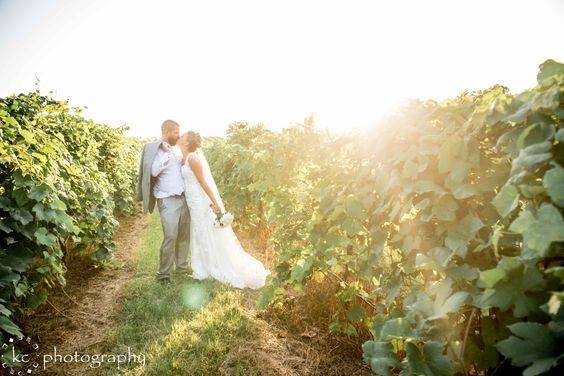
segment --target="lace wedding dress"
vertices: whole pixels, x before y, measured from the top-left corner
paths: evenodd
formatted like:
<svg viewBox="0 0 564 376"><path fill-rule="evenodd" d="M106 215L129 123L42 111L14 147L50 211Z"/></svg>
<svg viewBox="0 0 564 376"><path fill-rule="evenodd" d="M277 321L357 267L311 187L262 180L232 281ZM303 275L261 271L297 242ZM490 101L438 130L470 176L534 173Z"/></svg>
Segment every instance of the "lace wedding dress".
<svg viewBox="0 0 564 376"><path fill-rule="evenodd" d="M191 265L194 278L199 280L212 278L228 284L238 288L247 288L258 289L264 285L266 277L270 273L261 262L245 252L230 225L219 229L214 224L215 214L210 206L211 202L187 162L181 167L181 171L185 186L185 196L190 212L191 221L190 226L190 237ZM189 154L195 154L202 164L204 176L222 210L225 211L221 198L204 154L201 150Z"/></svg>

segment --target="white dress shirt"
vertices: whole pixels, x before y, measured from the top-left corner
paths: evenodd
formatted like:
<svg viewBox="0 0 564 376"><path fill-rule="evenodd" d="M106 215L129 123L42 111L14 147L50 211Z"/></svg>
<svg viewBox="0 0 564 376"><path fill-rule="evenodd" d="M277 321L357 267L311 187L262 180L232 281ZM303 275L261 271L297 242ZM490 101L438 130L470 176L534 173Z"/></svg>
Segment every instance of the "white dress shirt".
<svg viewBox="0 0 564 376"><path fill-rule="evenodd" d="M164 151L160 147L152 165L151 173L153 177L157 177L154 189L154 196L158 199L181 194L184 192L184 183L181 174L181 170L182 152L178 147L174 146L168 151Z"/></svg>

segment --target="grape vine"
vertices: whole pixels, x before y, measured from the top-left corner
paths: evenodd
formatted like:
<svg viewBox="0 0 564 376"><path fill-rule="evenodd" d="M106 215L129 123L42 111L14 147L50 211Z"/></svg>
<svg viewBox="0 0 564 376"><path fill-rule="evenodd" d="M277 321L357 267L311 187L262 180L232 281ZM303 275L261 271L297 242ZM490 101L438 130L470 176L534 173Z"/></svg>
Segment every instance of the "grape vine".
<svg viewBox="0 0 564 376"><path fill-rule="evenodd" d="M205 149L228 208L235 213L239 225L269 237L276 252L274 271L260 297L260 306L282 302L290 292L299 292L312 277L337 282L341 309L328 329L352 335L368 330L373 338L363 344L364 359L378 375L441 375L522 371L525 376L555 373L564 365L564 219L564 65L549 59L540 66L535 87L517 95L498 85L481 92L466 93L447 101L413 101L399 113L368 133L337 136L317 129L312 118L276 133L262 126L236 122L230 127L227 138L212 143Z"/></svg>
<svg viewBox="0 0 564 376"><path fill-rule="evenodd" d="M0 327L0 337L13 336L22 337L22 331L16 323L46 301L49 289L56 285L65 283L65 256L71 253L81 253L101 262L110 258L114 245L115 214L133 213L133 194L135 185L140 142L124 136L125 127L115 128L84 119L80 109L69 108L68 103L55 100L37 92L0 99Z"/></svg>

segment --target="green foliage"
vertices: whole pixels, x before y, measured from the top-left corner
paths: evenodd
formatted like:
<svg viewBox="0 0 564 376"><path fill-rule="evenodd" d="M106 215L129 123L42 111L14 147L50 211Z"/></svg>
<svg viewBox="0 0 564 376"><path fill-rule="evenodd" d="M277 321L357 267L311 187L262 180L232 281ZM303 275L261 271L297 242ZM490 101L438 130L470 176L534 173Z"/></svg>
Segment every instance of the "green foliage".
<svg viewBox="0 0 564 376"><path fill-rule="evenodd" d="M562 327L562 322L550 322L547 329L538 323L528 322L519 322L509 326L509 328L514 335L498 343L497 347L502 354L511 359L513 364L517 366L528 366L523 373L524 376L532 376L542 374L557 366L558 363L564 356L562 349L564 345L564 327Z"/></svg>
<svg viewBox="0 0 564 376"><path fill-rule="evenodd" d="M393 346L388 342L380 342L368 341L363 344L363 357L365 362L371 365L372 370L376 373L386 376L392 376L392 369L398 367L399 363L393 351Z"/></svg>
<svg viewBox="0 0 564 376"><path fill-rule="evenodd" d="M211 144L206 151L227 206L237 215L239 225L268 236L276 252L273 273L259 300L262 307L282 300L300 290L314 275L335 282L341 305L329 329L352 335L369 331L374 338L363 345L364 359L377 374L456 374L470 369L489 372L506 356L514 367L526 367L525 374L541 374L563 366L561 339L564 268L564 236L562 178L564 159L563 131L564 65L550 60L541 65L536 88L514 95L499 85L479 93L467 93L441 103L415 101L369 133L352 135L333 135L315 128L311 117L278 133L243 123L233 124L226 139ZM531 351L536 342L517 324L527 322L543 344Z"/></svg>
<svg viewBox="0 0 564 376"><path fill-rule="evenodd" d="M65 255L71 252L81 252L98 261L108 260L114 247L113 235L116 222L114 215L133 211L132 195L136 179L139 141L124 137L125 128L114 128L81 118L79 109L71 109L67 104L34 92L0 99L0 261L0 309L0 327L3 332L18 336L22 334L15 323L20 316L30 313L47 299L47 288L65 283Z"/></svg>

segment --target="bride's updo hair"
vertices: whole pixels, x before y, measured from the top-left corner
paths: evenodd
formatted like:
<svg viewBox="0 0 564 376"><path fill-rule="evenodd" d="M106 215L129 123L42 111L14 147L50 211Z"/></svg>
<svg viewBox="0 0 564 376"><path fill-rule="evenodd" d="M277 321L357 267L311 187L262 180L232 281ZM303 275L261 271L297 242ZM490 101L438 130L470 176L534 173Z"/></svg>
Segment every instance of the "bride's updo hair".
<svg viewBox="0 0 564 376"><path fill-rule="evenodd" d="M199 133L197 132L191 131L187 131L184 136L188 147L191 150L196 150L201 147L202 143L202 139Z"/></svg>

